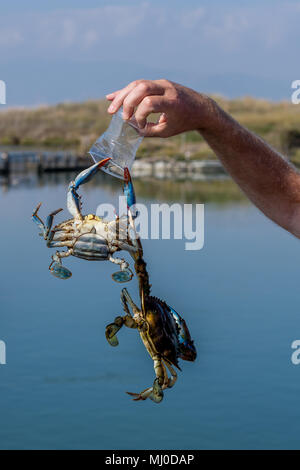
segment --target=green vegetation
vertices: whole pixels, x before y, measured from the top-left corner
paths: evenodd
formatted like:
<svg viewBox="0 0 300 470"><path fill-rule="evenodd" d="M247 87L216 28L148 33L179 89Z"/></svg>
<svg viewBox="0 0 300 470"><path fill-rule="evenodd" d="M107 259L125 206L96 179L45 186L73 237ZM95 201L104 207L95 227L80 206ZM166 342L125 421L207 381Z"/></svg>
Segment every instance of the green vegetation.
<svg viewBox="0 0 300 470"><path fill-rule="evenodd" d="M80 103L62 103L55 106L43 106L33 109L12 109L0 112L0 145L13 146L39 147L55 149L71 149L84 154L92 144L108 125L110 118L106 112L107 103L103 100ZM300 164L300 107L287 102L272 102L247 97L239 99L229 100L219 97L215 97L216 101L235 118L245 126L259 135L284 154L296 164ZM197 132L190 132L168 139L145 139L138 151L138 158L149 157L155 158L194 159L208 159L215 158L213 153Z"/></svg>
<svg viewBox="0 0 300 470"><path fill-rule="evenodd" d="M196 201L201 201L201 203L206 203L211 202L225 205L234 201L243 204L247 204L248 202L244 194L232 179L228 178L223 180L219 179L198 181L186 180L164 180L163 184L159 179L135 179L135 188L138 198L153 199L163 202L172 202L193 203Z"/></svg>

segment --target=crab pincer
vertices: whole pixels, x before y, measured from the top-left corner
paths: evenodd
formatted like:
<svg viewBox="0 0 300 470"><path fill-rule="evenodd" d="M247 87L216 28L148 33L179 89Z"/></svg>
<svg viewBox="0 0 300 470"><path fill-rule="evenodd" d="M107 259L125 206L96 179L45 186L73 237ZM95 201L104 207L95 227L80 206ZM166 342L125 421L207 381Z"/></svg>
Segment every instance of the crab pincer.
<svg viewBox="0 0 300 470"><path fill-rule="evenodd" d="M77 192L78 188L82 185L90 181L100 168L106 165L112 158L108 157L83 170L77 176L74 181L71 181L68 188L68 192L67 201L68 209L75 219L82 220L81 207L81 197Z"/></svg>
<svg viewBox="0 0 300 470"><path fill-rule="evenodd" d="M136 198L134 189L130 173L128 168L126 167L125 166L124 173L124 185L123 192L127 200L127 206L128 208L131 212L132 218L134 219L136 218L138 214L135 207L136 202Z"/></svg>
<svg viewBox="0 0 300 470"><path fill-rule="evenodd" d="M87 168L80 172L78 176L75 178L74 183L75 189L78 189L80 185L84 184L90 181L97 172L101 167L105 167L107 164L111 159L111 157L108 157L96 163L88 168Z"/></svg>

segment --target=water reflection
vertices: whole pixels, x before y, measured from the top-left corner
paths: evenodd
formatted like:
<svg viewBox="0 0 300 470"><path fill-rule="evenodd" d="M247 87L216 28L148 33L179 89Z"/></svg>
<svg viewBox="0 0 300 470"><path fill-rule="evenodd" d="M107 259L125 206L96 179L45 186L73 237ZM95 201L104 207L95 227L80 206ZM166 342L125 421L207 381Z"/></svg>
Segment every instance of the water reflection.
<svg viewBox="0 0 300 470"><path fill-rule="evenodd" d="M134 180L139 201L144 197L148 203L167 201L205 202L205 245L201 251L187 252L180 240L145 240L143 244L155 295L170 302L186 319L199 354L194 364L186 363L176 386L159 407L151 402L132 403L124 393L130 382L131 390L141 390L153 372L153 365L134 331L120 332L120 348L110 348L105 339L105 325L121 312L119 287L111 282L112 265L73 259L74 274L70 281L61 281L50 275L48 269L50 252L36 235L36 228L29 217L37 203L43 200L43 215L65 204L67 183L75 174L15 175L1 179L1 224L0 337L7 344L7 365L0 367L0 448L49 449L69 448L116 449L144 448L157 449L233 448L244 449L271 448L299 449L300 395L299 367L290 362L292 340L299 339L299 241L269 221L252 206L230 193L231 181L218 182L217 196L212 182L179 182ZM85 206L96 207L100 200L109 201L121 192L121 183L99 174L98 179L83 187L89 196L83 200ZM139 299L132 280L129 288L134 298Z"/></svg>
<svg viewBox="0 0 300 470"><path fill-rule="evenodd" d="M161 202L179 202L184 203L203 202L214 202L220 204L227 204L233 202L237 202L247 204L247 200L235 183L229 178L208 179L200 181L186 180L163 180L147 177L149 178L134 178L135 186L139 199L154 199ZM27 173L15 173L0 176L0 186L3 193L13 189L27 188L64 186L67 187L69 182L77 175L73 172L43 173L29 172ZM83 188L87 191L91 191L97 187L114 194L120 191L121 185L120 180L110 177L104 173L100 173Z"/></svg>

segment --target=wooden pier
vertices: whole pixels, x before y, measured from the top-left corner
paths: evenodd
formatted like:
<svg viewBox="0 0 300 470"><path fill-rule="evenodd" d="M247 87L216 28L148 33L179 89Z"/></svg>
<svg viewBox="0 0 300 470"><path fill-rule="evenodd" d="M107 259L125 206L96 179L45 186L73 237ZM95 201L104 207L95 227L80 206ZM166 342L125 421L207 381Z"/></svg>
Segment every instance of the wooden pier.
<svg viewBox="0 0 300 470"><path fill-rule="evenodd" d="M37 173L52 172L62 172L79 171L86 168L86 167L93 162L85 156L81 156L74 154L65 152L61 153L51 152L3 152L0 155L0 174L5 175L12 173L22 173L30 171L36 171Z"/></svg>
<svg viewBox="0 0 300 470"><path fill-rule="evenodd" d="M69 172L76 173L86 168L93 163L92 158L87 154L83 156L68 152L49 152L19 151L17 152L0 152L0 175L7 175L19 173L35 173L39 175L46 173ZM226 177L226 173L220 162L216 160L178 160L170 158L158 158L142 158L135 161L131 172L134 177L152 177L156 179L213 179Z"/></svg>

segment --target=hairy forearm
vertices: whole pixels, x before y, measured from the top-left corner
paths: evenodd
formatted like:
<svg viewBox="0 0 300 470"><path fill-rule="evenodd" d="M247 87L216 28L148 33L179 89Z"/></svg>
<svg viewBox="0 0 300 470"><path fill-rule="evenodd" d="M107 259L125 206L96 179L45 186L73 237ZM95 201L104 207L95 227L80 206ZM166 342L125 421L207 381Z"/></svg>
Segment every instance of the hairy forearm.
<svg viewBox="0 0 300 470"><path fill-rule="evenodd" d="M228 172L257 207L274 221L300 238L300 175L292 165L260 138L243 127L220 108L214 101L209 99L208 106L210 110L208 124L197 129L219 158Z"/></svg>
<svg viewBox="0 0 300 470"><path fill-rule="evenodd" d="M128 120L134 115L142 134L148 137L169 137L188 131L197 129L220 159L228 172L252 201L271 219L300 238L300 176L296 169L277 152L261 139L244 128L227 114L211 99L205 95L165 79L151 81L147 80L139 80L132 82L122 89L109 94L107 98L111 103L108 109L109 113L116 113L123 105L123 116ZM160 113L157 123L147 122L147 117L152 113Z"/></svg>

